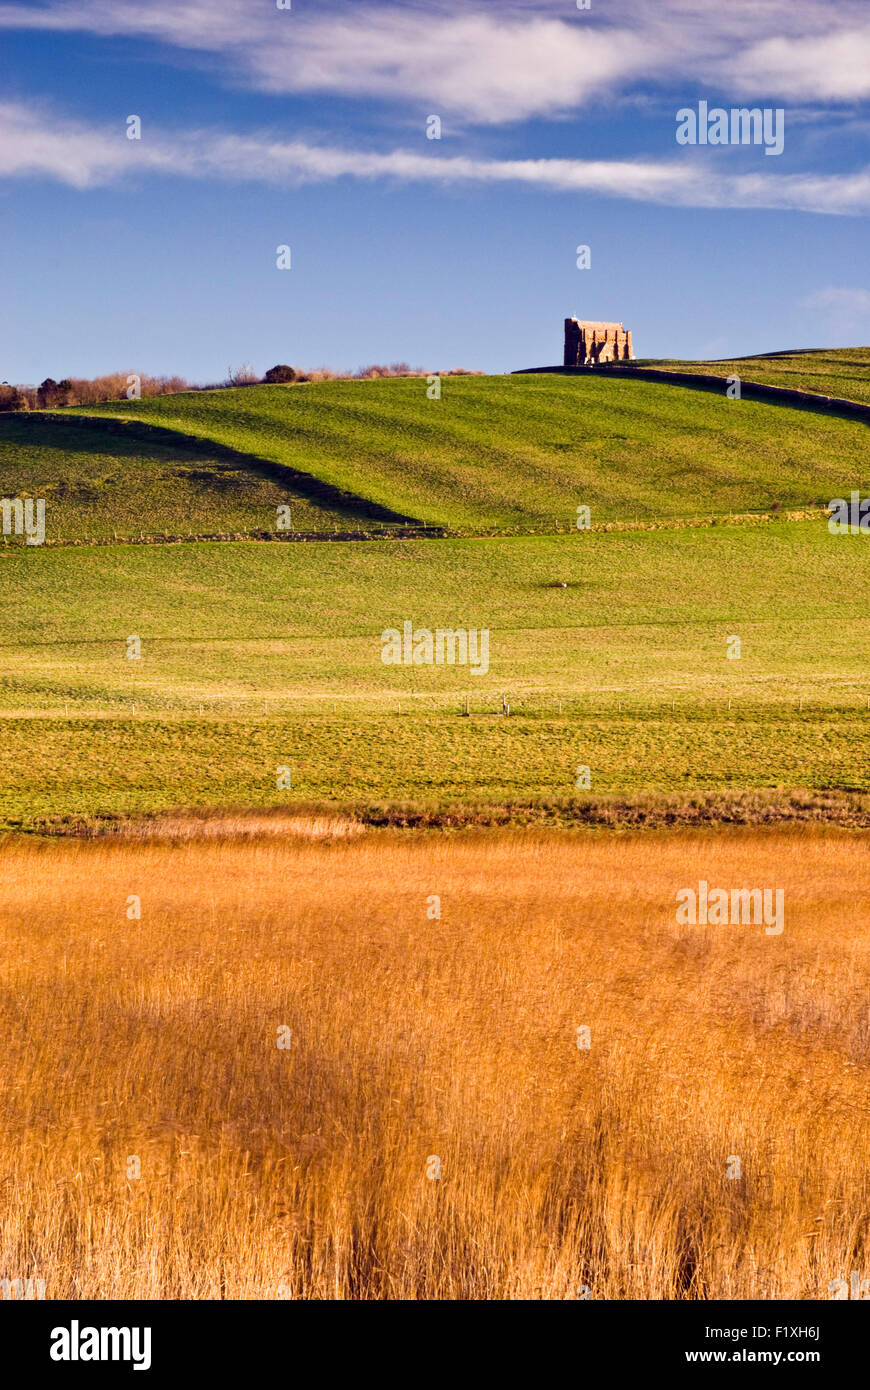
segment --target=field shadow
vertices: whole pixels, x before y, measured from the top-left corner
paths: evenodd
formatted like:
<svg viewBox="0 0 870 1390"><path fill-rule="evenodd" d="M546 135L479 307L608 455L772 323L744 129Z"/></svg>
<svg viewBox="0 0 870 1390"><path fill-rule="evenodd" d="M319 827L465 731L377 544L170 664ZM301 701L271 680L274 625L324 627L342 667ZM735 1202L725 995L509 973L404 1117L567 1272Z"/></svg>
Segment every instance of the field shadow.
<svg viewBox="0 0 870 1390"><path fill-rule="evenodd" d="M286 465L234 449L226 445L134 419L105 417L43 414L35 413L0 416L0 442L98 457L147 459L164 464L173 460L223 462L275 483L287 490L289 494L363 522L373 521L417 525L417 520Z"/></svg>

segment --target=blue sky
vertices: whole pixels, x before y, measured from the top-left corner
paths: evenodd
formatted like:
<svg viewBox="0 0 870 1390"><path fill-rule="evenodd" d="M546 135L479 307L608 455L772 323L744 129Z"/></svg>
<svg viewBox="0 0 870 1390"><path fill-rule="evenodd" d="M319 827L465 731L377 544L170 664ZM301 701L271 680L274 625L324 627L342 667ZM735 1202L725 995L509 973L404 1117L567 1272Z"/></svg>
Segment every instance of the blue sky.
<svg viewBox="0 0 870 1390"><path fill-rule="evenodd" d="M870 342L870 272L866 266L870 201L870 2L859 0L596 0L580 12L574 0L376 4L262 0L23 0L0 2L0 233L4 256L0 379L23 382L128 369L212 382L243 361L262 371L277 361L342 369L398 359L435 371L461 366L498 372L559 361L564 316L623 320L641 356L711 356ZM769 156L762 145L678 146L676 112L705 100L712 107L783 110L783 153ZM276 268L277 246L291 246L292 270ZM591 247L591 269L576 269L577 245ZM431 115L442 120L441 140L425 138ZM142 120L142 139L126 138L131 114Z"/></svg>

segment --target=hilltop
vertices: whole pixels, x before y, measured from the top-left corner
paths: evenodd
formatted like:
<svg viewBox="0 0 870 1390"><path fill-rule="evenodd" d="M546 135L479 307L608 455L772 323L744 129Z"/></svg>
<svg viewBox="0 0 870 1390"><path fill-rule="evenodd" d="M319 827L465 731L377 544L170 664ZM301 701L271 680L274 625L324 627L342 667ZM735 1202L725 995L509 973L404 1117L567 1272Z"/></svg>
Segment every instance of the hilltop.
<svg viewBox="0 0 870 1390"><path fill-rule="evenodd" d="M413 379L326 382L286 386L257 386L117 402L56 414L49 426L43 414L0 420L0 484L6 490L37 490L63 481L67 500L56 509L60 526L94 538L94 524L129 537L134 515L148 520L148 499L161 516L190 509L192 535L205 530L274 530L278 488L298 498L305 479L313 479L334 494L294 513L294 530L318 532L360 525L361 509L375 505L389 515L469 534L491 531L549 532L573 529L579 505L589 506L594 524L822 507L845 487L870 483L863 424L644 381L535 375L451 378L443 383L441 400L428 400L424 382ZM84 415L95 421L84 440L78 423L65 435L58 419ZM237 451L230 469L213 461L214 446ZM137 432L137 424L183 433L185 440ZM111 420L128 421L123 434L111 433Z"/></svg>
<svg viewBox="0 0 870 1390"><path fill-rule="evenodd" d="M653 367L692 372L739 376L743 379L857 401L864 404L870 404L870 346L844 349L814 349L792 350L721 360L699 361L671 359L643 359L635 364L640 368Z"/></svg>

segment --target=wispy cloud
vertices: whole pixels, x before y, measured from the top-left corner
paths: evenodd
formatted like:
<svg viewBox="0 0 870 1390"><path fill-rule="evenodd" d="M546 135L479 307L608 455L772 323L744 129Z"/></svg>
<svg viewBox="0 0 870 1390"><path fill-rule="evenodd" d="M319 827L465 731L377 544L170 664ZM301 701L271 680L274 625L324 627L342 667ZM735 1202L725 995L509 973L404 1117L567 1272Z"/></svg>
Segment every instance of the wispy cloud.
<svg viewBox="0 0 870 1390"><path fill-rule="evenodd" d="M833 32L796 37L775 36L749 46L722 67L737 91L744 93L771 92L785 99L836 102L861 100L870 95L870 22L865 12L865 21L852 27L834 23Z"/></svg>
<svg viewBox="0 0 870 1390"><path fill-rule="evenodd" d="M870 313L870 290L861 288L847 288L829 287L812 293L802 301L802 307L811 308L832 308L845 309L866 315Z"/></svg>
<svg viewBox="0 0 870 1390"><path fill-rule="evenodd" d="M667 82L733 91L735 95L822 103L850 102L870 95L870 10L865 0L734 0L716 6L705 0L613 0L589 11L555 14L552 4L515 0L477 10L465 0L410 0L403 4L321 6L317 12L253 6L246 0L52 0L46 5L0 2L0 28L133 36L218 57L233 79L275 94L325 94L414 103L473 122L491 124L565 113L600 99Z"/></svg>
<svg viewBox="0 0 870 1390"><path fill-rule="evenodd" d="M557 192L578 192L685 207L791 209L824 213L867 213L870 209L870 169L841 174L728 173L700 154L669 160L493 159L442 155L397 149L381 153L332 145L280 140L268 132L241 135L222 131L167 131L146 125L141 141L128 141L123 124L113 130L63 120L19 103L0 103L0 178L45 177L81 189L157 175L287 186L347 178L366 180L388 179L408 183L484 185L513 184Z"/></svg>
<svg viewBox="0 0 870 1390"><path fill-rule="evenodd" d="M870 332L870 290L863 288L853 288L829 286L813 292L801 301L801 308L816 312L828 331L834 336L843 337Z"/></svg>

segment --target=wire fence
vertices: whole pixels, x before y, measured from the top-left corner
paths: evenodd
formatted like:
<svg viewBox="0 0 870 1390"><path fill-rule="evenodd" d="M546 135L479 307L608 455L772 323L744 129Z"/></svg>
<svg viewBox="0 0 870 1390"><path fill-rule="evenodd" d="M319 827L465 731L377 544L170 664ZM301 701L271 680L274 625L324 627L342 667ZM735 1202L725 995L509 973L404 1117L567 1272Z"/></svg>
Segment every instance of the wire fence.
<svg viewBox="0 0 870 1390"><path fill-rule="evenodd" d="M847 717L870 718L870 694L861 691L832 696L806 695L767 695L763 698L725 694L550 693L505 690L497 692L428 692L357 695L328 694L321 697L285 695L226 698L181 699L150 693L111 698L70 696L44 705L30 704L0 708L0 720L28 719L248 720L334 719L341 722L401 716L409 718L564 720L740 720L808 720Z"/></svg>

